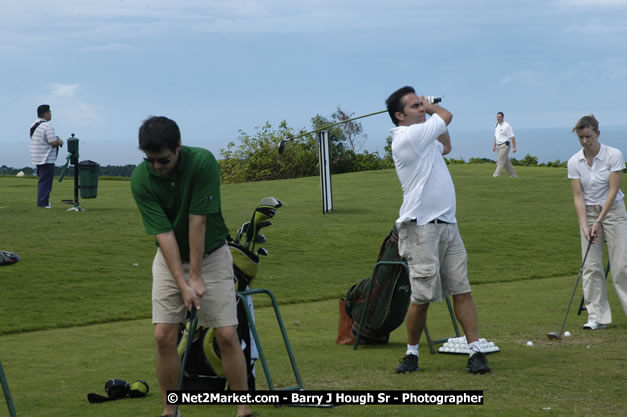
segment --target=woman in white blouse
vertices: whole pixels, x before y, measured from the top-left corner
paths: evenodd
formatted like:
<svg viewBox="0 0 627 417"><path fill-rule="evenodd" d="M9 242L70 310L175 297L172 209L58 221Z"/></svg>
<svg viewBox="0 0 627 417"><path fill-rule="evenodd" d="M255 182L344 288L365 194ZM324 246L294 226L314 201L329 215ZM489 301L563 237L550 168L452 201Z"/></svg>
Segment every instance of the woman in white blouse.
<svg viewBox="0 0 627 417"><path fill-rule="evenodd" d="M611 273L615 288L625 313L627 316L627 215L625 210L624 195L620 188L621 176L626 163L620 150L599 143L600 130L598 122L593 115L581 117L573 129L579 139L582 149L568 160L568 174L571 184L576 212L579 220L582 252L583 256L592 238L592 244L583 269L583 288L588 316L588 321L582 328L593 330L605 328L612 320L603 268L603 242L607 241Z"/></svg>

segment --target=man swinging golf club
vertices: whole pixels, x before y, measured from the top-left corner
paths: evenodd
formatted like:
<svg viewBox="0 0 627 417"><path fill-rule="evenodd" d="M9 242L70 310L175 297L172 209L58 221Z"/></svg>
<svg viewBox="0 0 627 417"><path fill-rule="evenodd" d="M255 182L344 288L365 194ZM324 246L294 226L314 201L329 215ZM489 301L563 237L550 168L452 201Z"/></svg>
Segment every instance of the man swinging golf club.
<svg viewBox="0 0 627 417"><path fill-rule="evenodd" d="M247 390L246 365L236 331L237 320L236 301L233 278L233 260L226 242L227 231L221 211L219 166L213 155L205 149L182 146L179 128L175 122L165 117L151 117L143 122L139 130L139 148L147 155L132 173L131 189L142 217L146 232L155 236L158 248L153 262L152 313L155 326L156 366L164 406L162 417L180 417L174 406L166 403L167 390L177 390L180 364L177 352L177 337L180 323L184 321L185 311L195 309L199 325L213 328L221 351L224 373L232 390ZM247 405L237 405L238 416L253 416Z"/></svg>
<svg viewBox="0 0 627 417"><path fill-rule="evenodd" d="M467 276L467 254L457 226L455 188L442 155L450 152L451 146L447 125L452 121L452 114L444 108L430 102L427 97L417 95L412 87L403 87L392 94L386 101L388 112L396 127L392 129L392 155L403 192L403 201L396 224L399 237L399 254L407 261L410 273L411 301L407 314L408 343L406 354L397 368L396 373L404 373L418 370L418 344L426 324L427 312L430 303L440 301L449 295L453 296L455 314L465 333L470 353L466 368L468 372L482 374L490 372L485 355L479 348L479 336L476 312ZM427 121L426 114L431 116Z"/></svg>

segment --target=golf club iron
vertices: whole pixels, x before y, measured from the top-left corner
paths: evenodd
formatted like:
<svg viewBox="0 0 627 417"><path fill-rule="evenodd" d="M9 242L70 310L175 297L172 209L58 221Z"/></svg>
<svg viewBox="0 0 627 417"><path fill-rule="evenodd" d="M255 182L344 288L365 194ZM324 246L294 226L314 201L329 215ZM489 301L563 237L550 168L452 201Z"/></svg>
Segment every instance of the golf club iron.
<svg viewBox="0 0 627 417"><path fill-rule="evenodd" d="M563 333L566 321L575 293L577 289L580 278L582 275L583 269L590 249L592 244L593 239L591 238L588 243L588 244L582 263L579 273L577 277L566 313L560 332L551 332L547 333L547 337L551 340L561 340L562 333Z"/></svg>
<svg viewBox="0 0 627 417"><path fill-rule="evenodd" d="M182 386L185 373L186 364L190 353L194 335L195 330L197 323L196 308L192 306L192 308L189 320L189 325L188 334L186 342L186 346L181 360L181 364L178 381L178 391L182 390ZM174 416L178 416L178 403L175 409Z"/></svg>
<svg viewBox="0 0 627 417"><path fill-rule="evenodd" d="M259 248L261 249L258 249L257 254L258 255L264 256L268 256L268 252L267 249L263 248Z"/></svg>
<svg viewBox="0 0 627 417"><path fill-rule="evenodd" d="M251 250L253 252L254 252L256 244L260 243L261 244L266 243L267 241L265 235L261 234L256 234Z"/></svg>
<svg viewBox="0 0 627 417"><path fill-rule="evenodd" d="M239 246L241 239L241 237L245 234L246 234L248 228L249 222L244 222L241 227L237 230L236 235L235 241Z"/></svg>

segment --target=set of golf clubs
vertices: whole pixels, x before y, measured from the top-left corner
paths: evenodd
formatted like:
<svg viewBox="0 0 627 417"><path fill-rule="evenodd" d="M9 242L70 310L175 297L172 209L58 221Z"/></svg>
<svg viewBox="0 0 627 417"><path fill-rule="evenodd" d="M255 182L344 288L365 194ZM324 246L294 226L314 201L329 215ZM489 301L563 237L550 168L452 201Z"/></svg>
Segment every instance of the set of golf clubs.
<svg viewBox="0 0 627 417"><path fill-rule="evenodd" d="M254 253L257 244L263 244L267 242L265 235L258 233L263 228L272 225L271 218L273 218L277 209L283 206L281 201L273 197L265 197L259 204L254 211L250 221L243 223L241 227L237 230L234 242L247 250ZM257 250L256 255L267 256L268 254L267 249L262 247ZM242 237L244 240L242 244Z"/></svg>

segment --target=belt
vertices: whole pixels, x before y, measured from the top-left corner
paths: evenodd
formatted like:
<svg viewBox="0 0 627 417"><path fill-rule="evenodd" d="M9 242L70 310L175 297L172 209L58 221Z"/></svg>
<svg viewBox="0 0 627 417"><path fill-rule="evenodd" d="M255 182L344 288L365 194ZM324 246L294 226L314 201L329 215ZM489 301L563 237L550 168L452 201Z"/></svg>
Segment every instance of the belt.
<svg viewBox="0 0 627 417"><path fill-rule="evenodd" d="M222 245L207 251L203 254L203 259L216 251L224 246L225 245ZM189 259L186 259L182 260L182 263L189 263L190 261ZM225 243L226 245L226 242Z"/></svg>
<svg viewBox="0 0 627 417"><path fill-rule="evenodd" d="M427 223L438 224L451 224L453 223L443 221L438 219L434 219ZM412 222L416 223L416 219L413 219L409 221Z"/></svg>
<svg viewBox="0 0 627 417"><path fill-rule="evenodd" d="M508 141L501 143L496 146L506 145L507 146L511 143Z"/></svg>

